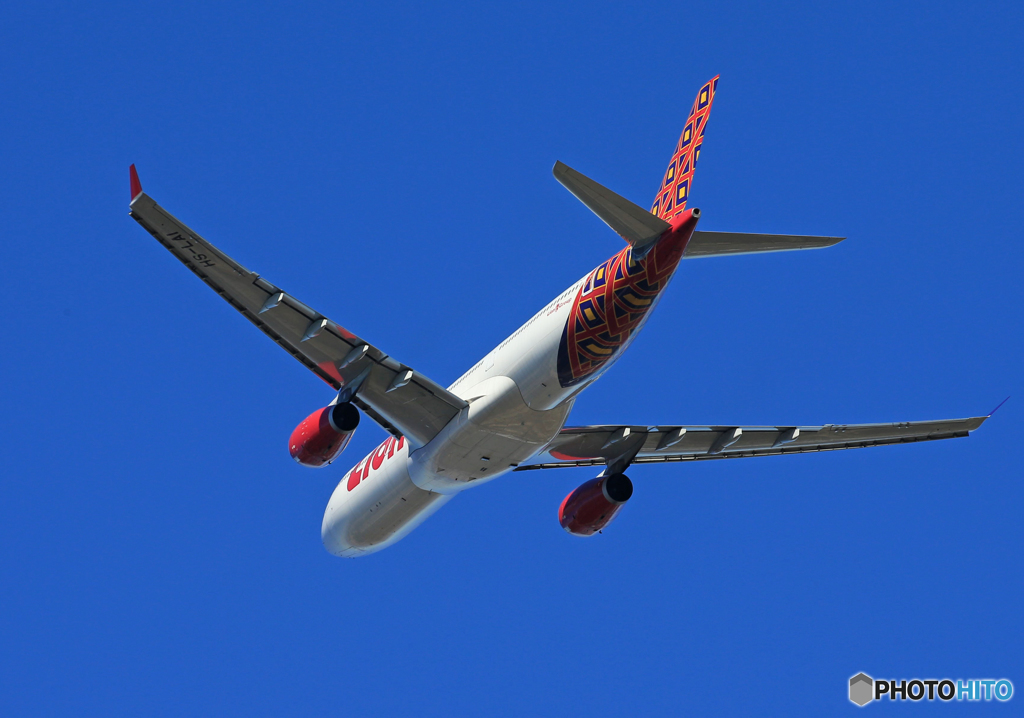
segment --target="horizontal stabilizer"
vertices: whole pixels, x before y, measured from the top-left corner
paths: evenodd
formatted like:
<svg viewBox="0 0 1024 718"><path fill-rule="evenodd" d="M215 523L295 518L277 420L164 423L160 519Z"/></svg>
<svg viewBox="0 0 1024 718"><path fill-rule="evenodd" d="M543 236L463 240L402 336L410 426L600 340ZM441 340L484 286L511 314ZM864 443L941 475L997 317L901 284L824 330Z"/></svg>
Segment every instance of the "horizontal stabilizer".
<svg viewBox="0 0 1024 718"><path fill-rule="evenodd" d="M590 179L561 162L556 162L553 169L554 177L611 228L636 249L638 254L647 249L670 227L669 223Z"/></svg>
<svg viewBox="0 0 1024 718"><path fill-rule="evenodd" d="M704 231L696 230L693 234L684 252L684 258L696 258L712 256L745 254L822 248L832 246L844 240L844 237L830 237L741 233Z"/></svg>

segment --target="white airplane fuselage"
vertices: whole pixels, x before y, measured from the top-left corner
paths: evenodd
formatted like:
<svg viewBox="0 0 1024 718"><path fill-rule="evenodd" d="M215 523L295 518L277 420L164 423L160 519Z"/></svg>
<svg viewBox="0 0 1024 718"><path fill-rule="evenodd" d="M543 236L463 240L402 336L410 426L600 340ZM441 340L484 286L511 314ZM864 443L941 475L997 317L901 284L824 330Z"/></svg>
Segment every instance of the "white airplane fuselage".
<svg viewBox="0 0 1024 718"><path fill-rule="evenodd" d="M558 161L552 175L628 245L567 289L446 389L249 270L190 229L144 193L134 165L130 165L130 216L199 278L263 332L338 393L333 402L302 419L289 438L289 453L299 465L321 469L336 460L349 444L363 414L392 434L344 475L331 496L322 521L322 542L330 553L348 558L374 553L400 540L458 493L515 470L602 465L602 474L581 484L564 498L558 510L559 523L568 534L591 537L606 528L633 494L632 481L623 473L631 465L803 453L965 437L991 416L900 423L753 426L725 425L636 425L564 426L576 397L614 364L645 324L677 270L681 259L824 248L837 244L843 237L695 231L700 212L687 206L718 79L717 75L700 88L670 159L650 212Z"/></svg>
<svg viewBox="0 0 1024 718"><path fill-rule="evenodd" d="M557 161L552 175L628 244L567 289L446 389L249 270L194 232L144 193L134 164L129 167L130 216L223 299L338 393L333 403L308 415L289 436L289 453L299 465L320 469L334 462L348 445L363 414L381 425L392 435L349 471L332 493L322 521L322 544L333 554L350 557L376 552L398 541L459 492L480 485L530 462L530 468L551 468L534 458L578 430L564 428L576 395L607 371L636 337L676 271L697 224L700 212L686 207L718 79L717 75L701 87L671 156L650 212ZM609 474L580 488L567 515L559 508L560 524L572 534L591 535L607 524L633 491L623 471L642 448L634 441L600 456ZM676 437L663 446L675 445L685 428L675 427ZM600 450L618 445L610 439Z"/></svg>
<svg viewBox="0 0 1024 718"><path fill-rule="evenodd" d="M354 557L379 551L400 540L461 491L485 483L508 472L545 449L564 426L576 396L611 367L646 322L678 266L680 256L695 227L698 213L686 212L645 260L633 261L627 247L568 288L447 389L469 404L426 446L411 448L404 439L389 438L350 470L335 489L324 513L321 536L326 549L337 556ZM593 368L568 378L564 347L567 323L580 311L577 306L587 291L604 293L629 292L653 261L658 263L660 280L645 300L626 294L642 305L619 326L621 340L607 356L594 362Z"/></svg>

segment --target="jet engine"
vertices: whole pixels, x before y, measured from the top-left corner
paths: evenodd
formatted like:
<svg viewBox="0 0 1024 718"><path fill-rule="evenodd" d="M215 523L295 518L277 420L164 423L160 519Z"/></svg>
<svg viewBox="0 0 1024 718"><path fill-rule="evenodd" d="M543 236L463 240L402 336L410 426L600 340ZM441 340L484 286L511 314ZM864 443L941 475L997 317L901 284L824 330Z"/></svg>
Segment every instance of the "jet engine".
<svg viewBox="0 0 1024 718"><path fill-rule="evenodd" d="M590 536L606 527L618 513L633 493L633 486L629 478L623 474L613 474L606 477L600 477L586 482L565 497L559 509L559 520L562 527L569 533L579 536Z"/></svg>
<svg viewBox="0 0 1024 718"><path fill-rule="evenodd" d="M291 456L299 464L313 468L320 468L334 461L349 443L359 422L360 417L358 409L350 403L339 403L313 412L296 427L290 436L289 447Z"/></svg>

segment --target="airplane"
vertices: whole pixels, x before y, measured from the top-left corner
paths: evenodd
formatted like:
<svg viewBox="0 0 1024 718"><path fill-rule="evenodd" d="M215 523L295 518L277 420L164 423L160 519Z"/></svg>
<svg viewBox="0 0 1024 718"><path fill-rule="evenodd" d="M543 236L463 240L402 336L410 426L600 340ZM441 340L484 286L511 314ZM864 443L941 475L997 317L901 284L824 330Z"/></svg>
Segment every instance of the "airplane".
<svg viewBox="0 0 1024 718"><path fill-rule="evenodd" d="M558 161L552 171L557 180L626 241L626 246L567 288L446 389L242 266L166 211L143 192L134 164L130 168L130 216L226 301L336 391L335 399L300 422L288 440L291 457L303 467L324 468L340 457L365 413L391 435L360 461L337 484L324 513L320 535L327 551L343 558L368 555L396 543L461 492L513 472L571 467L603 467L597 476L568 493L558 510L559 523L570 534L589 537L605 529L632 496L633 484L624 472L632 465L781 455L964 437L981 426L988 416L936 421L811 426L667 425L566 426L575 398L614 364L642 329L683 259L832 247L845 238L738 233L697 230L701 210L686 207L719 77L701 86L649 212Z"/></svg>

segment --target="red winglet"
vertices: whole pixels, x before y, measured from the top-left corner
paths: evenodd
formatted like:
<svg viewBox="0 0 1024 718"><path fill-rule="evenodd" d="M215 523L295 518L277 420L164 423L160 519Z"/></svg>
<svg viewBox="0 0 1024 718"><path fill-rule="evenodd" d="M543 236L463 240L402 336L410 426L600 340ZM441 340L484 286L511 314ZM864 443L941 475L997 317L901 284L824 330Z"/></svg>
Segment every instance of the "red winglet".
<svg viewBox="0 0 1024 718"><path fill-rule="evenodd" d="M142 187L134 164L130 164L130 177L131 199L133 202L142 192Z"/></svg>

